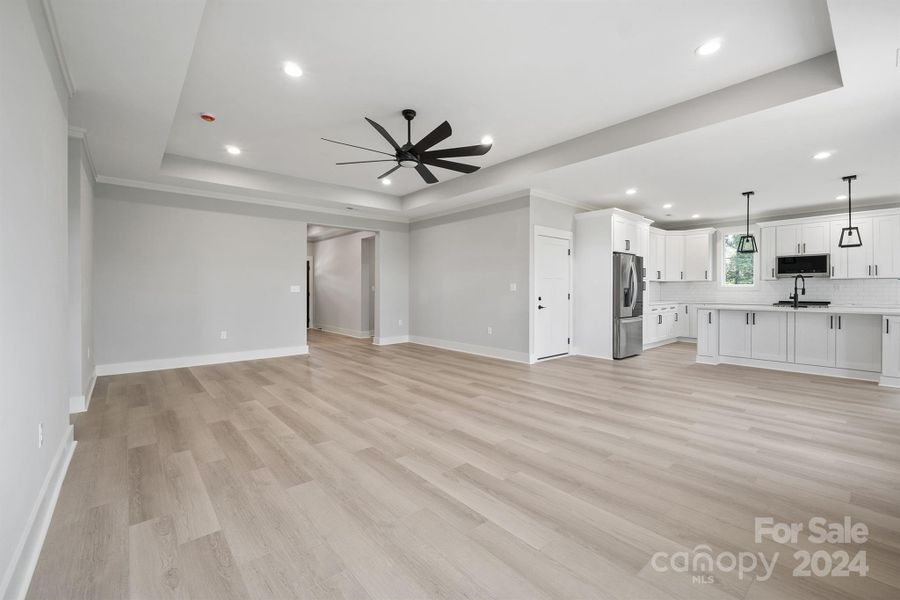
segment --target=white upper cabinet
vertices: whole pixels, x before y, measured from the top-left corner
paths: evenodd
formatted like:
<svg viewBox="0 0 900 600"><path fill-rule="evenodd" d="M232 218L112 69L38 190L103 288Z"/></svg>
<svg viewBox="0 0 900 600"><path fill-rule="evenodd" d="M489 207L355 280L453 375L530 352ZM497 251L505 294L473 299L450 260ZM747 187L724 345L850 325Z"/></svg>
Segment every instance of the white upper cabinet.
<svg viewBox="0 0 900 600"><path fill-rule="evenodd" d="M900 215L885 215L872 218L874 276L880 278L900 278Z"/></svg>
<svg viewBox="0 0 900 600"><path fill-rule="evenodd" d="M858 229L862 245L858 247L844 248L839 247L842 229L847 226L848 220L846 216L837 216L827 219L817 217L761 226L761 279L772 279L777 270L776 256L785 256L811 254L830 254L830 277L837 279L850 279L873 278L900 279L900 213L896 210L879 210L875 211L864 211L853 216L852 225ZM768 249L775 245L775 256Z"/></svg>
<svg viewBox="0 0 900 600"><path fill-rule="evenodd" d="M779 256L800 255L801 251L801 243L802 225L798 224L784 225L777 227L777 239L776 246L777 250L776 254Z"/></svg>
<svg viewBox="0 0 900 600"><path fill-rule="evenodd" d="M759 249L761 262L760 269L761 278L765 280L776 280L776 227L763 227L760 231Z"/></svg>
<svg viewBox="0 0 900 600"><path fill-rule="evenodd" d="M810 254L821 254L829 252L829 235L830 231L828 222L814 222L812 223L801 223L778 226L776 230L776 247L778 256L784 256Z"/></svg>
<svg viewBox="0 0 900 600"><path fill-rule="evenodd" d="M829 252L829 224L826 222L815 222L813 223L805 223L802 225L801 246L801 254L823 254Z"/></svg>
<svg viewBox="0 0 900 600"><path fill-rule="evenodd" d="M665 281L681 281L685 279L684 274L684 253L685 249L684 240L684 236L680 234L673 235L668 233L665 237Z"/></svg>
<svg viewBox="0 0 900 600"><path fill-rule="evenodd" d="M636 221L617 215L613 215L613 251L643 255L640 246L640 235L639 226Z"/></svg>
<svg viewBox="0 0 900 600"><path fill-rule="evenodd" d="M688 281L706 281L711 280L711 245L712 237L710 233L703 233L689 234L684 236L684 279Z"/></svg>
<svg viewBox="0 0 900 600"><path fill-rule="evenodd" d="M851 248L843 248L838 250L846 253L846 278L865 278L874 276L873 252L874 250L874 243L872 225L872 220L861 218L852 220L852 226L858 227L860 239L862 240L862 246ZM847 226L845 221L842 226Z"/></svg>
<svg viewBox="0 0 900 600"><path fill-rule="evenodd" d="M651 228L649 232L648 274L647 275L648 280L655 281L662 281L666 276L666 247L665 245L666 237L663 231Z"/></svg>

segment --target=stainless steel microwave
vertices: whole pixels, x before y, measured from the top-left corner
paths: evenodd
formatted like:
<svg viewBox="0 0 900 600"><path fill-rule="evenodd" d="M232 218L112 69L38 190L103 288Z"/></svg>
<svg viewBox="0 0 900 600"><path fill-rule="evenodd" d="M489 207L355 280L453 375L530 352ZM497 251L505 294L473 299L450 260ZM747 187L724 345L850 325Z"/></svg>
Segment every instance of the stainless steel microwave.
<svg viewBox="0 0 900 600"><path fill-rule="evenodd" d="M780 278L788 278L801 274L807 277L830 277L830 254L812 254L810 255L786 256L780 256L776 258L776 276Z"/></svg>

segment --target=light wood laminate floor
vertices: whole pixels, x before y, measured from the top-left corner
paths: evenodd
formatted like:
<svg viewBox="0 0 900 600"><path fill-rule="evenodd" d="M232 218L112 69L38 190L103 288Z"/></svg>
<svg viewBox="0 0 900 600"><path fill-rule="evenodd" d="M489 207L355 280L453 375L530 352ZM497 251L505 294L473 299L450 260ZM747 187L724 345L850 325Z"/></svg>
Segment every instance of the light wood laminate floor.
<svg viewBox="0 0 900 600"><path fill-rule="evenodd" d="M289 598L415 599L419 598L766 599L900 599L900 394L874 384L737 367L694 365L694 346L676 343L621 362L572 357L529 366L406 344L382 347L340 336L310 332L312 355L100 378L89 411L75 417L77 445L28 595L30 599ZM801 538L796 544L754 543L754 517L801 522L818 515L837 521L846 515L868 524L870 541L843 549L867 551L868 577L792 577L795 549L821 550ZM659 573L650 566L653 553L691 550L703 543L716 552L781 552L773 576L766 582L714 572L715 583L692 583L690 573Z"/></svg>

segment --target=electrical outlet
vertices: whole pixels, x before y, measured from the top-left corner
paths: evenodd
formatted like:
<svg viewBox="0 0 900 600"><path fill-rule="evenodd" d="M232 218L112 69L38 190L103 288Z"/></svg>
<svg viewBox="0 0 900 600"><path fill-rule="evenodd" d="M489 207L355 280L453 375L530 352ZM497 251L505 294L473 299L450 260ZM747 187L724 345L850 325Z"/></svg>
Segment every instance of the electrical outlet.
<svg viewBox="0 0 900 600"><path fill-rule="evenodd" d="M517 284L515 283L510 283L509 286L509 290L512 292L516 292L517 290Z"/></svg>
<svg viewBox="0 0 900 600"><path fill-rule="evenodd" d="M488 326L487 329L487 333L490 335L492 335L492 327Z"/></svg>
<svg viewBox="0 0 900 600"><path fill-rule="evenodd" d="M228 334L227 330L224 330L220 331L220 339L222 340L226 340L228 336Z"/></svg>
<svg viewBox="0 0 900 600"><path fill-rule="evenodd" d="M291 285L290 288L290 292L293 293L301 293L301 286L299 285Z"/></svg>
<svg viewBox="0 0 900 600"><path fill-rule="evenodd" d="M42 448L44 439L44 436L43 423L39 423L38 428L38 448Z"/></svg>

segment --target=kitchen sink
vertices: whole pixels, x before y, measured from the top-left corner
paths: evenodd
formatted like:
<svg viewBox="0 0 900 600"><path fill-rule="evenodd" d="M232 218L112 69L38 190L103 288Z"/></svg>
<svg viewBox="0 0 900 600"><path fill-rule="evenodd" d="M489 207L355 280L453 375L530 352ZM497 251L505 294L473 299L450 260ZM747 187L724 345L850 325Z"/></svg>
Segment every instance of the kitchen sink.
<svg viewBox="0 0 900 600"><path fill-rule="evenodd" d="M831 303L828 301L800 301L797 306L800 308L810 308L808 307L823 308L828 307ZM773 303L773 306L789 307L793 307L794 304L792 300L784 300Z"/></svg>

